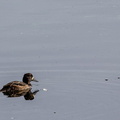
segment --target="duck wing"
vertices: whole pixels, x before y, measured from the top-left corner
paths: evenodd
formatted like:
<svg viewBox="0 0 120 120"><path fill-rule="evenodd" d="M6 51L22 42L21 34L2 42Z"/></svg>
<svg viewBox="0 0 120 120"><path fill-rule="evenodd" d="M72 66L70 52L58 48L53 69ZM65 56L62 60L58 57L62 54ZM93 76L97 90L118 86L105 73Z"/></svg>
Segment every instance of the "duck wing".
<svg viewBox="0 0 120 120"><path fill-rule="evenodd" d="M28 85L27 84L23 82L18 81L15 81L8 83L5 85L3 87L0 91L1 92L3 92L12 88L12 87L16 87L19 86L20 87Z"/></svg>

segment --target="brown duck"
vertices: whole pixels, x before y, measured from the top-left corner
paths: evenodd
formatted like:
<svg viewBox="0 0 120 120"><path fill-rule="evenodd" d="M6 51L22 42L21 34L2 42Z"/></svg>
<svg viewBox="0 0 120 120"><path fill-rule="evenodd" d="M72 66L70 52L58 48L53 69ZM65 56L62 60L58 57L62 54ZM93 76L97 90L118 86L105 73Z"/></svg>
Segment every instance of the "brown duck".
<svg viewBox="0 0 120 120"><path fill-rule="evenodd" d="M19 81L14 81L7 84L3 86L3 87L0 91L1 92L5 92L18 91L25 91L31 89L31 85L32 86L30 82L33 81L38 82L38 81L34 79L33 75L31 73L28 73L24 74L23 78L23 82Z"/></svg>

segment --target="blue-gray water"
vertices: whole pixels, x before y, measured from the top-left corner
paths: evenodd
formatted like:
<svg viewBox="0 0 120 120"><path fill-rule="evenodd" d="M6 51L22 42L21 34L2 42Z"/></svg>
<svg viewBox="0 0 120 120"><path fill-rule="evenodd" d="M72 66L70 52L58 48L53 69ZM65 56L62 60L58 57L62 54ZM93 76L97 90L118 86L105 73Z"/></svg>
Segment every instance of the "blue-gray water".
<svg viewBox="0 0 120 120"><path fill-rule="evenodd" d="M17 80L21 81L24 73L31 72L40 83L33 83L33 90L41 90L36 95L34 100L30 101L26 101L23 97L15 98L8 98L1 93L0 96L0 120L24 120L28 119L31 120L35 119L48 120L113 120L119 120L120 116L120 93L119 95L120 87L120 80L116 78L120 76L120 58L119 54L120 48L120 33L119 35L120 27L120 0L73 0L55 0L15 0L0 0L0 87L11 81ZM49 90L46 92L42 90L44 88ZM104 80L108 78L108 82Z"/></svg>

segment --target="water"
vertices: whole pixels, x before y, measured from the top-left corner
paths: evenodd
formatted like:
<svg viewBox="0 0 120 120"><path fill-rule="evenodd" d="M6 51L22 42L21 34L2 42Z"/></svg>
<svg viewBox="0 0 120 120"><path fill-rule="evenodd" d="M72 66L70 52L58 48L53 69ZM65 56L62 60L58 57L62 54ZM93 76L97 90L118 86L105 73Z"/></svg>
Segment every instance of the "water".
<svg viewBox="0 0 120 120"><path fill-rule="evenodd" d="M1 0L0 3L0 71L0 89L5 84L11 81L17 80L21 81L24 73L31 72L40 83L33 83L32 81L33 86L32 90L40 90L36 95L34 100L25 101L24 97L8 98L1 93L0 95L1 107L0 119L5 120L24 120L28 119L31 120L35 119L50 120L112 120L119 120L120 104L119 105L120 97L119 93L120 89L120 81L118 78L120 75L120 67L119 63L120 59L119 54L120 49L119 46L120 42L119 38L120 24L120 2L117 0L100 0L102 1L94 0L74 0L56 1L40 0L32 1L34 0L9 1ZM43 91L42 89L47 89L47 91ZM104 80L108 78L108 81Z"/></svg>

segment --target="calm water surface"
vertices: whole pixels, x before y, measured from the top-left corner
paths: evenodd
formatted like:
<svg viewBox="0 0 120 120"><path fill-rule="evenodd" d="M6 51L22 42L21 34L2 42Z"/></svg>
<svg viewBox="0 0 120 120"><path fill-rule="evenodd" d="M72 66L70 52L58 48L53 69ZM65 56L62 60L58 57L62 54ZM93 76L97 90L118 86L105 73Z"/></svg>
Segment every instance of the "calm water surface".
<svg viewBox="0 0 120 120"><path fill-rule="evenodd" d="M12 0L10 1L5 1L1 0L0 3L0 54L0 89L5 84L12 81L17 80L21 81L24 73L31 72L40 83L32 83L33 86L32 91L36 90L40 90L35 96L34 100L25 100L23 96L20 97L8 98L1 93L0 96L0 120L25 120L27 119L32 120L34 119L51 120L119 120L120 116L120 93L119 95L120 87L120 81L118 78L120 75L120 65L119 63L120 59L119 55L120 47L119 48L120 40L119 41L120 35L118 31L120 31L120 17L119 13L120 9L120 1L103 1L105 0L97 1L90 0L58 1L39 0L33 1L34 0L24 1L25 0L17 1ZM42 91L43 87L49 90L47 91ZM108 78L108 82L104 80Z"/></svg>

